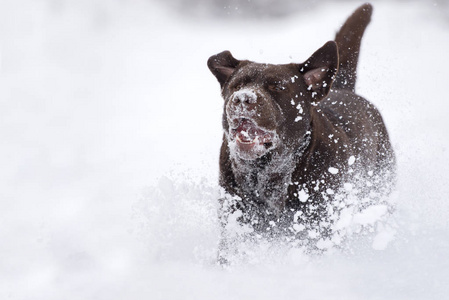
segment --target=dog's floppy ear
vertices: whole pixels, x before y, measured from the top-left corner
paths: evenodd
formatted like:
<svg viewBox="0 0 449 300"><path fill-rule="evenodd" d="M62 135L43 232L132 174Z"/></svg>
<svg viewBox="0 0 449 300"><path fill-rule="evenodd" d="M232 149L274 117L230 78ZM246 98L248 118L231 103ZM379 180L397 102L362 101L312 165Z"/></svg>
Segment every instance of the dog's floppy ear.
<svg viewBox="0 0 449 300"><path fill-rule="evenodd" d="M240 62L239 60L235 59L229 51L224 51L220 53L210 57L208 60L207 64L210 70L215 76L219 82L222 88L226 82L239 64Z"/></svg>
<svg viewBox="0 0 449 300"><path fill-rule="evenodd" d="M329 41L319 49L305 62L298 66L301 73L303 74L305 83L312 92L313 100L318 101L322 99L327 95L336 76L338 69L338 51L336 43L333 41Z"/></svg>

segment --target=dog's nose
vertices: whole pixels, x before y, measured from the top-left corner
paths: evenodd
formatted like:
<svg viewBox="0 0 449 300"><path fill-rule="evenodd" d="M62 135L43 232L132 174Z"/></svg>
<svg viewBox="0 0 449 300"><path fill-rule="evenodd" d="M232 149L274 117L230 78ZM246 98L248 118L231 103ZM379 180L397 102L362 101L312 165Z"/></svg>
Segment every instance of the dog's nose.
<svg viewBox="0 0 449 300"><path fill-rule="evenodd" d="M236 104L240 104L240 103L245 105L254 104L257 102L257 95L252 91L247 90L245 91L239 91L234 94L233 101Z"/></svg>

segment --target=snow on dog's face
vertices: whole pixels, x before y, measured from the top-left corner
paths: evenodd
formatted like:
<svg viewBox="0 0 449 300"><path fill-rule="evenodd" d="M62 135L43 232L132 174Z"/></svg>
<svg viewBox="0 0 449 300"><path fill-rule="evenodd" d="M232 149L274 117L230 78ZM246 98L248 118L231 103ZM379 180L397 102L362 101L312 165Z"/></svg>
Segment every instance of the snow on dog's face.
<svg viewBox="0 0 449 300"><path fill-rule="evenodd" d="M271 151L284 152L293 152L304 143L303 139L310 129L310 106L325 97L329 90L336 72L338 63L336 46L333 42L329 42L312 55L304 64L271 65L237 60L227 51L221 53L211 57L208 62L208 66L220 83L224 100L223 128L231 155L244 160L254 160L263 156Z"/></svg>
<svg viewBox="0 0 449 300"><path fill-rule="evenodd" d="M239 86L233 86L229 91L229 95L226 100L224 118L226 118L223 123L231 153L236 154L241 158L247 160L255 159L262 156L268 151L277 146L278 140L277 126L280 122L281 117L280 110L273 101L269 101L270 95L265 94L264 90L256 86L250 87L241 85Z"/></svg>

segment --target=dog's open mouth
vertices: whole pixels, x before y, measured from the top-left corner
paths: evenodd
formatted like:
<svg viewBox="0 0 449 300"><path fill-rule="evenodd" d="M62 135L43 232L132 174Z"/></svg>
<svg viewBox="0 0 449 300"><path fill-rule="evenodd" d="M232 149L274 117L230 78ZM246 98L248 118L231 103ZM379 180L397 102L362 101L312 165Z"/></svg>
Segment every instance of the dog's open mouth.
<svg viewBox="0 0 449 300"><path fill-rule="evenodd" d="M237 148L236 149L239 153L242 158L247 159L253 159L261 156L266 153L269 149L273 147L275 138L275 133L271 131L266 130L258 126L256 123L249 119L243 118L239 119L233 120L232 124L236 124L236 128L231 128L230 132L231 140L235 142Z"/></svg>
<svg viewBox="0 0 449 300"><path fill-rule="evenodd" d="M234 134L236 139L239 143L248 145L249 144L257 144L270 146L272 143L272 133L266 131L259 127L253 122L247 119L241 119L238 128L232 129L232 133Z"/></svg>

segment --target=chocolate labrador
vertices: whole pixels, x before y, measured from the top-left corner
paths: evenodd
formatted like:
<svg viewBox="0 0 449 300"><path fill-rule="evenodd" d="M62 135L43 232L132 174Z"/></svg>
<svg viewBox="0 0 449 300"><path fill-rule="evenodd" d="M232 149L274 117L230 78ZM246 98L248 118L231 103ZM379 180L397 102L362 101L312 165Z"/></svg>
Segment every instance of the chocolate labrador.
<svg viewBox="0 0 449 300"><path fill-rule="evenodd" d="M395 178L395 157L385 125L379 112L373 104L355 93L356 74L361 38L371 18L372 8L371 4L364 4L351 15L336 35L335 41L328 41L304 62L276 65L235 59L228 50L208 58L208 67L220 84L224 105L222 124L224 133L219 162L220 170L219 184L225 192L221 202L220 216L223 227L223 240L220 247L226 249L226 227L231 215L239 224L248 225L253 233L264 236L301 234L309 237L306 232L314 228L321 238L330 237L333 225L338 218L338 212L346 203L348 192L352 192L360 202L358 207L365 207L375 198L389 193Z"/></svg>

